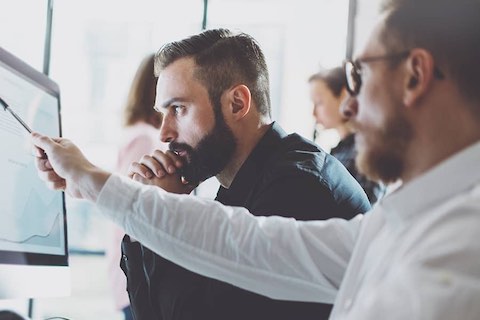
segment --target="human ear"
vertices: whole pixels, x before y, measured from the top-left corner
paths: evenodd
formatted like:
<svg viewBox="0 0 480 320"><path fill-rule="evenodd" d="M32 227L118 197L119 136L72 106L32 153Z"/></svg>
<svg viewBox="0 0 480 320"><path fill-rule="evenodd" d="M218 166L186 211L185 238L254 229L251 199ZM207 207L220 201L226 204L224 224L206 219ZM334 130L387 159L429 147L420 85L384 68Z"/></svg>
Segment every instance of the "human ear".
<svg viewBox="0 0 480 320"><path fill-rule="evenodd" d="M242 84L243 85L237 85L231 89L230 88L229 95L229 100L230 110L231 114L234 119L240 119L247 115L250 110L251 106L251 93L248 87Z"/></svg>
<svg viewBox="0 0 480 320"><path fill-rule="evenodd" d="M403 102L407 107L411 107L417 104L417 103L428 91L431 87L433 82L434 66L434 59L429 51L422 49L412 49L406 63L406 70L404 84L404 89Z"/></svg>

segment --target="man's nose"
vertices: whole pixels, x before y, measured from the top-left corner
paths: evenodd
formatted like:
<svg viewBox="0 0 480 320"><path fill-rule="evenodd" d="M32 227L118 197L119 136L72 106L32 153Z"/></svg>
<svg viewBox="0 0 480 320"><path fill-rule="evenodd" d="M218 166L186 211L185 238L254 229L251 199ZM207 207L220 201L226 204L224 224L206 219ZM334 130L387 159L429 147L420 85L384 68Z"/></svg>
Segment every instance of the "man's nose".
<svg viewBox="0 0 480 320"><path fill-rule="evenodd" d="M160 128L160 139L162 142L169 143L173 141L177 138L177 133L175 129L172 125L171 122L166 119L165 118Z"/></svg>
<svg viewBox="0 0 480 320"><path fill-rule="evenodd" d="M351 119L351 118L356 116L358 112L358 101L355 97L349 96L342 102L340 108L340 112L344 119Z"/></svg>

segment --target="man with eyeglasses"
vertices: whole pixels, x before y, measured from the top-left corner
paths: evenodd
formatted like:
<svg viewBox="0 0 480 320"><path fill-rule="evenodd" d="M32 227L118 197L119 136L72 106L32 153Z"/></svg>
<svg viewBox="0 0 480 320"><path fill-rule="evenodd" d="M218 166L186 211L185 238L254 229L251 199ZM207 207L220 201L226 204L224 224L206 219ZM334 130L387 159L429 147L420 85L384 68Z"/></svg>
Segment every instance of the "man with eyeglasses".
<svg viewBox="0 0 480 320"><path fill-rule="evenodd" d="M336 302L330 319L478 319L480 314L480 170L480 62L480 2L472 0L392 0L385 4L383 16L357 60L345 63L351 97L343 106L343 112L355 130L358 153L357 164L366 175L387 182L402 180L402 186L383 198L369 213L350 220L332 219L325 221L303 222L277 217L254 217L244 209L186 196L174 195L143 186L104 171L88 162L68 140L55 140L33 133L33 143L47 152L48 160L38 158L39 172L53 188L64 189L70 194L96 202L101 211L154 251L189 269L277 299L323 302L334 298ZM124 194L142 199L142 204L126 205ZM138 233L140 224L151 226L149 234Z"/></svg>

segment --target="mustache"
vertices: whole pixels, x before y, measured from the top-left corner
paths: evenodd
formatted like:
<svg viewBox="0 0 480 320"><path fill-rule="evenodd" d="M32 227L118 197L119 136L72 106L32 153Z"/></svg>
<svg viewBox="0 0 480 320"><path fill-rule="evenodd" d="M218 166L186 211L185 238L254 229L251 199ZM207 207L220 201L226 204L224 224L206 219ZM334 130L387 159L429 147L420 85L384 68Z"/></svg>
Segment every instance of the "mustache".
<svg viewBox="0 0 480 320"><path fill-rule="evenodd" d="M191 160L193 149L191 146L185 143L174 142L170 142L168 146L168 149L178 155L179 153L184 152L185 152L186 157L187 158L183 159L184 164L184 167L180 168L178 172L181 176L182 181L184 181L188 183L196 184L199 182L197 181L188 181L190 180L185 177L186 172L186 168Z"/></svg>
<svg viewBox="0 0 480 320"><path fill-rule="evenodd" d="M168 147L170 151L171 151L178 154L178 153L184 151L188 153L186 154L191 154L193 150L193 148L189 145L185 143L175 142L171 142Z"/></svg>

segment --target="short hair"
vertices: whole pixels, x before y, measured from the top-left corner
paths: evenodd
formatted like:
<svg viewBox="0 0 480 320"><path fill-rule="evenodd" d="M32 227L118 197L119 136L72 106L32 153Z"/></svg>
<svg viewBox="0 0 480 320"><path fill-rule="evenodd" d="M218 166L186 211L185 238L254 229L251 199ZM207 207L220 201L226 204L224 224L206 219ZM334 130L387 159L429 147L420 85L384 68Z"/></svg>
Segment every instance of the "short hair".
<svg viewBox="0 0 480 320"><path fill-rule="evenodd" d="M346 76L344 71L342 67L336 67L334 68L320 71L314 74L309 77L308 82L317 81L323 81L327 86L336 98L341 95L343 89L346 88L347 82Z"/></svg>
<svg viewBox="0 0 480 320"><path fill-rule="evenodd" d="M200 80L207 89L211 101L214 106L219 104L220 98L224 91L233 86L242 83L246 85L250 90L254 101L260 114L267 115L271 114L268 71L264 55L255 39L244 33L235 34L227 29L211 29L179 41L170 42L161 47L155 56L155 75L158 76L163 69L180 58L193 58L196 64L195 77Z"/></svg>
<svg viewBox="0 0 480 320"><path fill-rule="evenodd" d="M1 310L0 313L0 320L26 320L24 317L17 313L13 311L9 310Z"/></svg>
<svg viewBox="0 0 480 320"><path fill-rule="evenodd" d="M389 50L403 50L415 48L422 48L428 50L434 58L437 66L449 78L454 82L464 97L471 101L476 103L480 102L480 1L476 0L388 0L383 2L382 11L385 15L385 25L381 39Z"/></svg>
<svg viewBox="0 0 480 320"><path fill-rule="evenodd" d="M137 70L130 87L125 107L124 108L124 124L127 126L131 126L137 122L142 121L149 123L153 117L159 117L161 120L161 114L156 112L154 108L156 92L156 78L154 74L154 55L153 53L143 58Z"/></svg>

